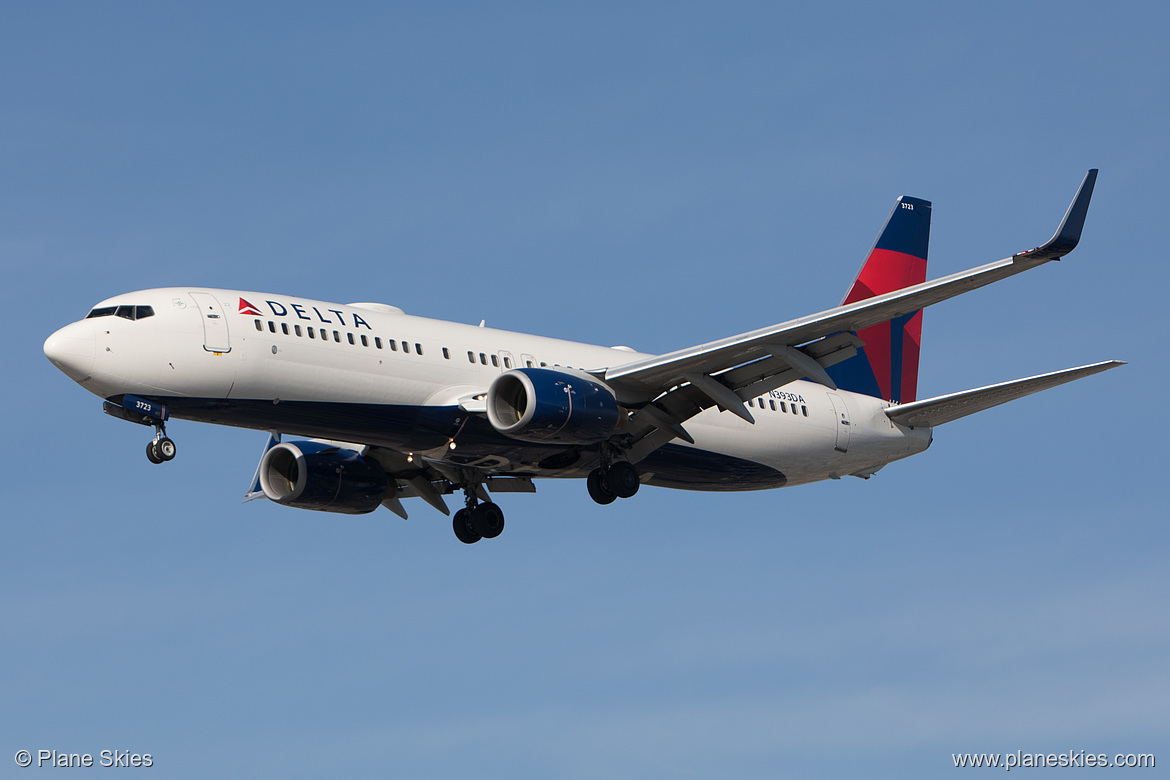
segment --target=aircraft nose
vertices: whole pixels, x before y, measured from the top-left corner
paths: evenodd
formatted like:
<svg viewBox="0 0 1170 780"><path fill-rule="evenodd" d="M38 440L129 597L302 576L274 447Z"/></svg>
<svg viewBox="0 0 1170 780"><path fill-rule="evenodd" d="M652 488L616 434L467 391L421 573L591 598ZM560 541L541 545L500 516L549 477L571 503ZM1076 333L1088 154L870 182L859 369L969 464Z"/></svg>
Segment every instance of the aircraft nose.
<svg viewBox="0 0 1170 780"><path fill-rule="evenodd" d="M82 381L90 376L95 361L96 347L96 337L92 323L83 320L68 325L50 335L44 344L44 353L57 368L75 381Z"/></svg>

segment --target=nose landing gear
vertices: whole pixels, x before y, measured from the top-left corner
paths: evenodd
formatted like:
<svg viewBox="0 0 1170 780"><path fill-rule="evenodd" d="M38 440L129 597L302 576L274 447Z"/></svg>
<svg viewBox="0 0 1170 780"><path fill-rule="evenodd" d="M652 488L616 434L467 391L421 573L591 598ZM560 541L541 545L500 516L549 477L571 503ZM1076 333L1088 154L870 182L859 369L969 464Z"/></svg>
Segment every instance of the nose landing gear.
<svg viewBox="0 0 1170 780"><path fill-rule="evenodd" d="M155 464L160 464L173 459L177 453L177 449L175 443L165 435L165 431L162 425L156 426L156 437L146 446L146 454L149 461Z"/></svg>
<svg viewBox="0 0 1170 780"><path fill-rule="evenodd" d="M165 434L165 422L169 416L166 405L133 395L124 395L120 404L108 400L103 403L103 413L137 424L154 427L155 435L146 448L146 454L149 461L157 465L172 460L176 454L176 444Z"/></svg>

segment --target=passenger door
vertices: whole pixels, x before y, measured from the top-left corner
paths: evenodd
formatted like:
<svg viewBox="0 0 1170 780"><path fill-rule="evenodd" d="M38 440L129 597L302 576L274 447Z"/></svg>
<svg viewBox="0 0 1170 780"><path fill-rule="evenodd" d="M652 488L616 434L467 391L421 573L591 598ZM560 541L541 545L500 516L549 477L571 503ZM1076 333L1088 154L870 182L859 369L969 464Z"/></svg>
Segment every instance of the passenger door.
<svg viewBox="0 0 1170 780"><path fill-rule="evenodd" d="M228 325L224 312L218 300L211 293L191 292L191 296L195 301L200 311L204 330L204 350L215 353L225 353L230 352L231 347L229 338Z"/></svg>
<svg viewBox="0 0 1170 780"><path fill-rule="evenodd" d="M833 408L836 421L836 440L835 449L841 452L847 452L850 439L851 425L847 408L843 399L837 393L828 393Z"/></svg>

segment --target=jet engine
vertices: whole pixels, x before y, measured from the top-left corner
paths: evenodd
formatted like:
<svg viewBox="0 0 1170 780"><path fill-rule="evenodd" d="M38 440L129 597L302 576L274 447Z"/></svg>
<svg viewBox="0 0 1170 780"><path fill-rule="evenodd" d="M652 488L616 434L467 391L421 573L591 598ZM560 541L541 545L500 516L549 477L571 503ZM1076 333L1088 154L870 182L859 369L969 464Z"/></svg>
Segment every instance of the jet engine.
<svg viewBox="0 0 1170 780"><path fill-rule="evenodd" d="M314 510L351 514L367 513L377 509L387 494L388 478L379 464L366 462L357 451L344 449L321 442L298 441L275 445L264 454L259 467L260 486L267 498L283 505Z"/></svg>
<svg viewBox="0 0 1170 780"><path fill-rule="evenodd" d="M494 380L489 388L486 401L487 414L492 425L497 431L512 438L535 443L586 444L601 442L612 436L622 417L615 396L608 387L586 375L545 368L522 368L507 371Z"/></svg>

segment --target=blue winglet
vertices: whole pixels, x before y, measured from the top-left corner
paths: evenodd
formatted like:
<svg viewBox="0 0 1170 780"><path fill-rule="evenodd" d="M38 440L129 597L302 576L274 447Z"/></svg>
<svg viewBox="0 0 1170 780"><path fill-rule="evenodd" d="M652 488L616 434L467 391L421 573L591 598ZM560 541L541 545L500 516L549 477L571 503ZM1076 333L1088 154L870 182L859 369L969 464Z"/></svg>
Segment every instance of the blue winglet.
<svg viewBox="0 0 1170 780"><path fill-rule="evenodd" d="M1090 201L1099 169L1090 169L1087 173L1053 237L1046 243L1029 251L1018 253L1016 257L1043 259L1058 259L1071 252L1078 245L1084 225Z"/></svg>

